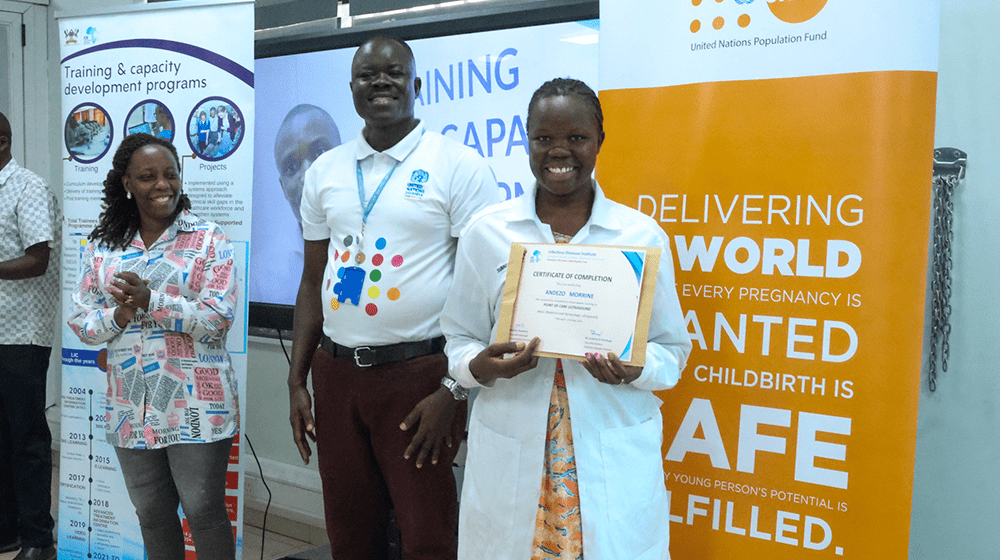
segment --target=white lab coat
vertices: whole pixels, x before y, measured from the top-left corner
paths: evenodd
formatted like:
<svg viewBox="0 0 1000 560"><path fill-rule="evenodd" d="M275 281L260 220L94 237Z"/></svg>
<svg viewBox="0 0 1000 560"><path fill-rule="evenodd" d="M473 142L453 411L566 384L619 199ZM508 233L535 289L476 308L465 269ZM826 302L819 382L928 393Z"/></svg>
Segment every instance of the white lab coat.
<svg viewBox="0 0 1000 560"><path fill-rule="evenodd" d="M509 380L497 380L492 387L482 387L471 375L467 364L494 339L511 242L554 242L550 227L536 217L533 187L522 196L480 212L460 238L453 287L442 315L442 330L446 336L450 374L465 387L480 388L471 412L468 457L460 506L459 553L460 560L525 560L530 557L542 479L548 408L556 360L542 357L536 368ZM662 423L659 398L651 392L675 386L691 349L676 291L668 237L650 217L606 199L595 181L596 196L590 219L570 243L661 247L662 251L644 370L632 384L615 386L598 382L577 361L563 360L578 473L585 558L589 560L669 559L669 529L668 508L661 457Z"/></svg>

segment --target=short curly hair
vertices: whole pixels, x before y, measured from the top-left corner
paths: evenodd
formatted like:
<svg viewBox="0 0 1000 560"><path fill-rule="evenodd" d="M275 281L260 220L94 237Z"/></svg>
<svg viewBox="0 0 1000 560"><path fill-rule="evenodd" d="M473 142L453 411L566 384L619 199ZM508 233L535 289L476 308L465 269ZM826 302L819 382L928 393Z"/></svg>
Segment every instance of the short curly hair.
<svg viewBox="0 0 1000 560"><path fill-rule="evenodd" d="M179 167L180 160L177 150L170 141L145 133L137 133L125 137L118 147L113 157L113 167L109 170L104 183L104 195L102 201L102 210L98 224L87 238L111 249L125 249L139 230L141 219L135 200L127 198L122 179L126 173L133 154L145 146L156 145L165 148L172 154ZM183 211L191 209L191 203L186 194L181 193L171 220Z"/></svg>
<svg viewBox="0 0 1000 560"><path fill-rule="evenodd" d="M570 78L556 78L546 82L534 92L529 102L527 113L526 125L530 126L532 119L532 109L543 99L561 96L576 96L591 105L599 132L603 135L603 113L598 96L587 84L582 81Z"/></svg>

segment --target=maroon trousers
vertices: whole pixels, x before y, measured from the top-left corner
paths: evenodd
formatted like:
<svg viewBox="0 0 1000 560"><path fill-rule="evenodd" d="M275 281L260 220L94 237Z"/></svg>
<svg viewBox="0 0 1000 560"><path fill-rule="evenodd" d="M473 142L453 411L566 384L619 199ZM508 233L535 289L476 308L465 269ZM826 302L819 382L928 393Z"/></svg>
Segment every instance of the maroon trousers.
<svg viewBox="0 0 1000 560"><path fill-rule="evenodd" d="M444 354L427 355L401 362L364 368L357 367L352 359L336 358L321 348L316 351L312 364L315 416L319 470L322 482L326 522L333 558L337 560L381 560L389 557L387 534L390 510L394 510L401 535L403 557L407 560L454 560L457 555L457 490L452 466L465 426L466 406L461 402L452 425L453 448L445 448L436 466L426 459L422 468L416 469L414 455L407 461L403 455L417 429L417 425L404 432L398 427L419 401L436 391L447 372L447 361Z"/></svg>

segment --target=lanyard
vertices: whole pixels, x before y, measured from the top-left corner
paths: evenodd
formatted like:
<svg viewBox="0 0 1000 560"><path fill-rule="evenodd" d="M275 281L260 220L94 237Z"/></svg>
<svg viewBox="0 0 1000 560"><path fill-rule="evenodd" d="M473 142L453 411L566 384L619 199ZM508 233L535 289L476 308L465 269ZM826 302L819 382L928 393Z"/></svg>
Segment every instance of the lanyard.
<svg viewBox="0 0 1000 560"><path fill-rule="evenodd" d="M360 205L363 211L363 218L362 233L367 219L383 189L386 185L395 170L402 161L397 161L387 174L383 179L367 203L364 201L364 180L361 165L360 159L357 163L357 179ZM421 130L420 136L422 137L425 130Z"/></svg>
<svg viewBox="0 0 1000 560"><path fill-rule="evenodd" d="M364 179L360 159L356 165L359 200L363 213L361 231L357 238L357 251L355 259L356 263L361 264L365 261L364 246L364 235L368 217L375 205L381 193L401 161L397 161L383 179L376 189L366 204L364 197ZM421 138L424 132L421 131Z"/></svg>
<svg viewBox="0 0 1000 560"><path fill-rule="evenodd" d="M400 162L397 161L383 179L376 189L369 201L366 203L364 199L364 180L360 160L357 163L357 179L360 204L363 211L363 228L366 223L367 219L382 191Z"/></svg>

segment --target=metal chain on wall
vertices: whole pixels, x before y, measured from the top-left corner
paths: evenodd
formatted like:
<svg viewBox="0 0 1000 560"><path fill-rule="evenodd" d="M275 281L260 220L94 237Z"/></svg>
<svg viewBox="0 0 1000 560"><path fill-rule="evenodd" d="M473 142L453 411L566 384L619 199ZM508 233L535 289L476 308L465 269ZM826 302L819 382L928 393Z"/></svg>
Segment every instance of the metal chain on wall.
<svg viewBox="0 0 1000 560"><path fill-rule="evenodd" d="M933 393L937 386L938 358L940 352L940 371L947 372L950 353L949 337L951 332L951 300L952 287L951 272L953 267L952 250L954 205L953 196L958 185L965 174L967 153L954 148L937 148L934 152L934 172L932 184L932 218L931 309L931 327L928 366L928 388Z"/></svg>

